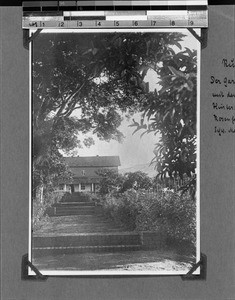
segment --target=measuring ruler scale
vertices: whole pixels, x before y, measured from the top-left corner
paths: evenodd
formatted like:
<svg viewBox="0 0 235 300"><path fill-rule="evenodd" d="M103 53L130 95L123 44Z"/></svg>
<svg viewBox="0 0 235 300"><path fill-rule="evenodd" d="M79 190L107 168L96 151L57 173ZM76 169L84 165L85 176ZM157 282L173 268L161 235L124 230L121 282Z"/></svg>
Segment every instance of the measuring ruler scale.
<svg viewBox="0 0 235 300"><path fill-rule="evenodd" d="M47 29L64 28L72 29L79 28L133 28L138 27L142 28L165 27L197 27L199 28L208 27L208 18L207 1L203 0L199 1L190 0L186 1L176 0L170 1L51 1L29 2L23 2L23 11L22 26L24 29L37 28L49 28Z"/></svg>

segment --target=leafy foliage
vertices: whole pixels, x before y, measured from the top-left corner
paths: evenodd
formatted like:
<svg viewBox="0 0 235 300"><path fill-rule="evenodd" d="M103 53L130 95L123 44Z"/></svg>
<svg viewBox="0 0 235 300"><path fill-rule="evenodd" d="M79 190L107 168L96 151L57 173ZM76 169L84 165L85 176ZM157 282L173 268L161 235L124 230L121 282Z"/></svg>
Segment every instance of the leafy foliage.
<svg viewBox="0 0 235 300"><path fill-rule="evenodd" d="M141 203L138 201L137 192L133 189L125 192L121 194L115 194L113 193L107 194L103 201L102 206L103 204L104 211L108 217L112 218L116 223L126 227L127 230L135 230L136 228L136 223L138 214L141 208Z"/></svg>
<svg viewBox="0 0 235 300"><path fill-rule="evenodd" d="M171 49L169 54L162 58L162 66L158 72L160 79L160 90L148 94L148 101L143 110L142 118L140 123L136 122L131 125L136 127L136 131L140 130L144 130L143 134L151 132L162 134L160 140L156 145L155 152L155 157L152 162L156 164L158 173L161 178L172 177L182 177L186 175L189 177L195 175L196 163L196 86L197 66L196 51L187 48L182 52L176 53ZM145 120L147 120L147 124L144 124Z"/></svg>
<svg viewBox="0 0 235 300"><path fill-rule="evenodd" d="M76 125L76 129L84 134L90 131L96 134L99 138L107 140L114 138L120 141L123 136L117 129L121 121L120 112L132 112L138 109L144 100L148 90L144 78L149 68L155 70L159 68L157 64L167 52L170 44L178 44L183 34L175 33L134 33L64 34L41 34L35 42L34 50L33 77L33 122L35 131L46 121L50 120L51 132L60 126L62 119L69 123L68 117L77 109L80 113L79 119L73 121L72 129Z"/></svg>
<svg viewBox="0 0 235 300"><path fill-rule="evenodd" d="M99 186L100 184L99 194L104 195L114 191L118 192L122 187L124 181L124 177L116 171L112 169L100 169L97 173L100 177L100 181Z"/></svg>
<svg viewBox="0 0 235 300"><path fill-rule="evenodd" d="M105 211L108 216L118 223L124 226L129 230L146 231L159 231L165 234L169 238L180 242L187 241L195 245L196 241L196 206L188 192L183 195L170 191L166 192L151 193L141 190L137 191L133 189L125 192L117 194L111 193L107 195L103 200L103 206Z"/></svg>
<svg viewBox="0 0 235 300"><path fill-rule="evenodd" d="M36 198L34 202L33 200L33 208L32 221L33 231L39 230L41 226L45 225L45 222L49 220L48 219L47 210L55 203L60 202L63 196L63 194L59 194L54 192L48 192L48 190L45 194L45 199L44 203L42 203L37 199Z"/></svg>
<svg viewBox="0 0 235 300"><path fill-rule="evenodd" d="M134 172L130 172L126 173L123 175L120 174L116 171L111 169L101 169L97 172L101 179L100 182L100 188L99 192L101 195L105 195L111 192L122 193L125 191L132 189L139 190L137 189L142 189L146 190L150 189L152 185L152 181L150 177L146 174L145 173L140 171Z"/></svg>
<svg viewBox="0 0 235 300"><path fill-rule="evenodd" d="M197 71L196 52L189 49L177 53L173 49L173 45L181 49L180 41L185 37L180 33L90 33L42 34L35 40L33 52L33 123L35 171L39 171L37 160L47 160L47 154L54 152L58 157L58 150L71 151L76 147L89 146L94 142L88 134L96 135L99 139L109 141L113 139L120 141L125 137L118 129L122 121L123 114L129 117L135 112L142 112L142 119L139 123L134 120L133 126L138 130L144 130L143 134L152 132L161 134L161 141L156 145L154 162L160 177L165 178L169 176L191 176L195 173L196 161L195 143L196 139L196 75ZM159 91L149 91L149 85L144 81L149 70L159 75L161 88Z"/></svg>
<svg viewBox="0 0 235 300"><path fill-rule="evenodd" d="M141 171L136 171L138 172L129 172L124 174L124 180L122 188L122 192L133 188L137 190L139 189L143 189L147 190L151 188L152 186L152 181L150 177L145 173Z"/></svg>
<svg viewBox="0 0 235 300"><path fill-rule="evenodd" d="M58 151L49 149L44 155L43 159L39 158L34 160L33 165L33 194L35 198L37 188L40 186L44 186L44 194L52 191L54 187L59 185L59 183L69 181L72 177L72 175L65 164L62 155Z"/></svg>

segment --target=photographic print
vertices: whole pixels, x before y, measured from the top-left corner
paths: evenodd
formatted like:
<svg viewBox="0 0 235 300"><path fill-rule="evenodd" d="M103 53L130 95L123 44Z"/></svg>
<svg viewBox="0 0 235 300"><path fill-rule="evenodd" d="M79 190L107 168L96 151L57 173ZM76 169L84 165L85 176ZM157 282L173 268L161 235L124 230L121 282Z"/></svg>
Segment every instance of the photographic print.
<svg viewBox="0 0 235 300"><path fill-rule="evenodd" d="M31 148L30 203L29 258L42 274L49 275L182 275L187 273L200 257L200 244L199 191L200 181L199 158L199 144L200 44L187 29L181 29L59 30L43 30L30 45L30 82Z"/></svg>

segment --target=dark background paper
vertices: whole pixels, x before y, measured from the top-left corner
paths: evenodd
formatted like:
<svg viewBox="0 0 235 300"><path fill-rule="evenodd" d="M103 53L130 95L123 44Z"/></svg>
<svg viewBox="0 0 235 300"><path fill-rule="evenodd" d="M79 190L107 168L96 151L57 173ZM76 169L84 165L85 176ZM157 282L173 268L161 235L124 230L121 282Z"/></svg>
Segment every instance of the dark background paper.
<svg viewBox="0 0 235 300"><path fill-rule="evenodd" d="M210 83L212 76L234 78L235 68L224 68L221 62L223 58L231 59L235 56L234 41L235 34L234 19L234 6L209 6L209 25L208 44L206 49L202 50L201 73L201 251L207 255L207 281L182 281L181 276L98 278L50 278L44 282L21 280L21 258L28 250L28 176L29 108L28 104L29 92L29 53L23 46L21 23L21 7L0 7L1 82L0 80L1 99L1 245L1 300L31 300L116 299L207 299L220 300L235 299L235 189L235 155L235 133L219 135L214 133L216 123L213 115L220 112L214 110L212 104L215 100L235 105L235 99L216 99L212 98L212 92L226 90L223 86L216 86ZM223 114L234 115L230 112L222 111ZM234 85L228 89L234 92Z"/></svg>

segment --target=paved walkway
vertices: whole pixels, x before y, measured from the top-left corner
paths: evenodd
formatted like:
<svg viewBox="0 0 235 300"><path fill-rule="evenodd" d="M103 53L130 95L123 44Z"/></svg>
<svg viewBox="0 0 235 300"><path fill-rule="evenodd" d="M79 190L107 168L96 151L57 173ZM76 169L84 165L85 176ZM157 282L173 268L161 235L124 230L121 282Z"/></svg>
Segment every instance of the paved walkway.
<svg viewBox="0 0 235 300"><path fill-rule="evenodd" d="M48 256L35 258L34 261L35 266L42 270L55 270L62 271L60 270L83 271L134 271L167 272L182 272L182 274L186 274L191 267L191 258L186 256L181 255L169 250L155 250L153 251L134 251L98 253L69 254Z"/></svg>

